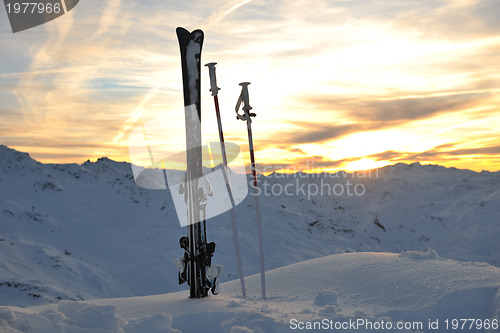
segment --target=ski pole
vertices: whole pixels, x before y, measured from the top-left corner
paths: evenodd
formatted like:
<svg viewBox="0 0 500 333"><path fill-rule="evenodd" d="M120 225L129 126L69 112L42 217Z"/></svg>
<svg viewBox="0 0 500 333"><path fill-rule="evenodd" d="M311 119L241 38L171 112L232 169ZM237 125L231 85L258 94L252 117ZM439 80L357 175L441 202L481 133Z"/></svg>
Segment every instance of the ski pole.
<svg viewBox="0 0 500 333"><path fill-rule="evenodd" d="M260 208L257 189L258 189L256 169L252 134L251 127L251 117L255 117L257 114L248 112L253 108L249 104L248 86L251 82L243 82L238 85L242 86L242 90L235 109L237 115L237 119L242 120L247 122L247 127L249 144L251 163L251 167L253 178L253 186L255 202L256 216L258 233L259 249L260 260L261 280L262 298L266 300L265 277L263 247ZM243 101L243 108L244 114L240 115L238 112L240 106Z"/></svg>
<svg viewBox="0 0 500 333"><path fill-rule="evenodd" d="M246 298L246 291L242 266L239 243L234 209L235 203L229 178L229 170L226 153L221 119L218 98L218 90L221 90L217 87L215 62L205 64L209 68L209 73L211 88L210 90L214 99L215 108L219 132L220 146L222 155L223 165L223 174L227 190L231 204L230 214L231 218L236 256L243 298Z"/></svg>

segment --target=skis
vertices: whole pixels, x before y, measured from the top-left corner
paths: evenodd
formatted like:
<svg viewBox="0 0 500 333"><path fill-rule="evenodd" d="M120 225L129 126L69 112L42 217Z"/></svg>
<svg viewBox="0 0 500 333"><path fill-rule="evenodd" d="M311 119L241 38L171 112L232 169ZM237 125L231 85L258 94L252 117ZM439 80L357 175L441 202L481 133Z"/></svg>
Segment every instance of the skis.
<svg viewBox="0 0 500 333"><path fill-rule="evenodd" d="M198 298L207 296L210 288L214 294L218 293L217 278L221 270L220 266L211 267L211 258L215 250L215 242L207 243L206 237L205 214L205 209L207 198L207 187L203 178L202 161L201 126L200 69L201 53L204 37L203 31L197 30L190 32L180 26L176 31L180 47L185 111L186 141L187 169L183 184L180 188L186 202L188 218L188 235L180 239L180 245L185 252L183 257L174 261L179 271L179 285L187 281L190 288L190 298Z"/></svg>
<svg viewBox="0 0 500 333"><path fill-rule="evenodd" d="M215 250L215 242L207 243L206 234L206 207L208 202L207 197L213 195L208 178L203 176L202 157L201 124L201 100L200 79L201 51L204 39L204 33L200 30L195 30L191 32L179 27L176 31L180 47L185 111L187 169L184 178L179 187L179 193L183 194L187 212L188 235L180 238L179 244L184 251L184 256L173 261L179 272L179 284L187 282L190 287L190 298L197 298L206 297L210 288L213 294L218 294L218 280L222 267L216 265L212 266L211 259ZM251 128L251 118L256 114L248 112L253 108L249 105L248 88L249 82L242 82L242 91L236 106L237 119L247 121L247 126L252 168L254 194L259 242L259 248L261 275L262 298L266 299L265 277L263 247L260 210L257 192L257 179ZM237 260L243 297L246 298L246 293L240 255L234 212L236 203L232 192L221 121L217 95L218 89L215 76L215 63L208 63L211 86L211 90L215 105L219 131L221 153L223 160L223 177L231 203L230 209ZM243 116L238 113L239 107L243 103ZM214 213L208 210L210 214Z"/></svg>

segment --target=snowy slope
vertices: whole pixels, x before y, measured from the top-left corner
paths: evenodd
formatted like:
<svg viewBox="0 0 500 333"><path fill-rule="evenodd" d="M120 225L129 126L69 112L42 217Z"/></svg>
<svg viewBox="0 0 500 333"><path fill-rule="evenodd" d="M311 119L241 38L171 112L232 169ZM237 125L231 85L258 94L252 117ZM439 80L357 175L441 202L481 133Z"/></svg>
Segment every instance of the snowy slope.
<svg viewBox="0 0 500 333"><path fill-rule="evenodd" d="M95 162L59 165L38 163L25 154L0 145L0 304L26 306L69 300L82 300L158 294L185 290L185 286L177 286L177 274L171 259L182 255L177 240L186 232L179 225L170 194L166 191L141 189L134 182L130 165L103 158ZM404 250L425 250L432 247L442 257L464 261L487 262L498 267L500 260L500 228L500 173L476 172L431 166L397 164L369 173L308 175L300 173L287 176L280 174L260 177L266 269L276 268L336 253L367 251L399 253ZM237 279L237 274L229 213L208 220L208 238L217 244L214 262L225 266L221 281ZM259 271L256 228L252 197L248 197L236 209L245 276ZM364 190L363 195L337 195L340 188L346 188L348 182ZM328 188L337 192L325 193Z"/></svg>
<svg viewBox="0 0 500 333"><path fill-rule="evenodd" d="M0 307L0 331L5 332L229 332L290 332L309 325L347 325L354 322L356 327L348 326L343 332L442 332L458 330L446 330L445 319L462 318L482 319L482 324L490 322L490 329L463 329L459 332L499 332L495 325L500 318L500 269L486 264L460 262L439 258L434 251L423 252L381 253L353 253L332 255L272 270L267 272L269 299L264 301L259 298L259 275L247 277L248 288L252 291L246 301L239 296L239 282L235 280L221 284L221 294L204 299L188 299L185 292L142 297L124 298L77 302L63 301L57 304L28 308ZM392 329L373 329L381 324L394 325ZM429 320L438 325L439 330L429 330ZM396 329L399 321L408 325L408 329Z"/></svg>
<svg viewBox="0 0 500 333"><path fill-rule="evenodd" d="M81 165L44 165L32 160L28 155L4 148L1 152L0 167L1 189L0 204L1 232L0 240L1 273L0 288L1 302L5 304L39 304L65 299L75 300L92 298L148 294L165 289L165 282L157 278L169 275L168 267L172 258L164 256L177 246L176 242L181 230L174 219L170 225L168 215L172 212L165 208L169 203L165 192L154 192L145 193L134 184L129 165L125 163L116 163L104 158L95 163L85 163ZM169 237L160 235L170 233ZM136 281L142 281L137 287Z"/></svg>

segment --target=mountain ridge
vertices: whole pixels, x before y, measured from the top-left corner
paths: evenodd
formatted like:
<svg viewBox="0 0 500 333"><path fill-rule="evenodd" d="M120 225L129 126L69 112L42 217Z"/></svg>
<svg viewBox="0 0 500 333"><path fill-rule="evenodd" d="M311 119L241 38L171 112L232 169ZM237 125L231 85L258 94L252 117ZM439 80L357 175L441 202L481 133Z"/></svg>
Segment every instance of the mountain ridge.
<svg viewBox="0 0 500 333"><path fill-rule="evenodd" d="M0 267L0 303L24 306L71 300L147 295L184 290L184 286L177 286L177 273L172 263L173 258L182 256L177 239L185 234L185 229L180 227L169 190L143 190L135 184L130 164L104 158L81 164L43 164L23 153L0 145ZM258 176L260 184L266 270L331 254L350 252L394 252L434 249L442 257L464 261L482 261L498 266L500 261L499 229L496 222L500 219L500 172L477 172L444 167L401 164L382 168L370 177L360 177L357 173L301 175L276 174ZM253 198L249 196L235 209L245 276L259 271L258 249ZM221 282L237 278L237 273L229 214L225 213L207 221L208 238L218 244L213 261L225 266ZM358 190L359 196L354 193L354 185ZM352 195L346 194L350 187Z"/></svg>

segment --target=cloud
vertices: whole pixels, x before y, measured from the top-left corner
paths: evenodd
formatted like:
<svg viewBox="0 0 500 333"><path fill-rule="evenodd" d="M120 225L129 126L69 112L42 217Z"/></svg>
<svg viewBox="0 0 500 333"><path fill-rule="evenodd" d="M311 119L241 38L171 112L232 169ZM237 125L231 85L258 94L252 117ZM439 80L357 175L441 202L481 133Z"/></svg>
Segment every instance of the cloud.
<svg viewBox="0 0 500 333"><path fill-rule="evenodd" d="M418 33L427 38L462 40L481 37L498 35L500 31L500 3L495 0L445 0L441 1L431 0L423 0L415 2L398 1L398 2L363 0L339 2L335 6L342 7L352 20L370 20L390 24L397 30L405 30Z"/></svg>
<svg viewBox="0 0 500 333"><path fill-rule="evenodd" d="M9 101L9 105L0 105L0 113L23 112L24 118L8 124L17 129L6 134L13 145L28 144L26 138L30 138L28 152L38 151L42 145L35 141L54 144L54 150L63 154L56 141L66 142L68 151L75 150L73 143L81 142L81 151L92 157L93 153L87 149L86 142L93 142L96 151L107 151L102 149L105 142L111 155L117 149L123 150L119 143L112 144L112 140L124 122L122 132L127 129L129 112L138 108L147 108L146 103L154 101L158 109L158 95L163 97L163 105L169 105L169 99L164 97L172 89L158 89L177 72L166 73L165 45L157 42L159 37L150 33L150 24L138 24L136 30L127 30L135 7L130 3L122 7L120 1L114 0L88 5L82 4L63 17L39 28L46 32L19 51L14 43L9 50L23 55L29 51L32 55L13 68L15 72L0 74L0 85L3 94L17 97L16 104L11 99L3 98L3 102ZM146 21L145 16L155 12L156 2L151 2L137 10L143 14L137 16L140 22ZM165 43L170 50L166 53L179 54L174 29L167 33L170 37L171 43ZM22 35L15 35L9 39L18 38L23 45ZM7 82L16 86L3 89ZM4 116L0 122L8 121ZM162 20L158 19L156 24L161 24Z"/></svg>
<svg viewBox="0 0 500 333"><path fill-rule="evenodd" d="M126 133L128 133L134 124L136 124L141 117L144 112L144 108L147 103L154 97L161 86L161 84L159 84L151 89L150 89L140 102L138 106L134 108L129 118L122 126L116 135L114 136L113 141L115 143L120 141Z"/></svg>
<svg viewBox="0 0 500 333"><path fill-rule="evenodd" d="M430 158L443 158L453 156L461 156L482 155L489 156L496 155L500 155L500 144L495 146L491 146L474 148L466 148L450 150L442 150L438 148L432 150L414 154L409 155L409 158L415 160L422 159L422 160Z"/></svg>
<svg viewBox="0 0 500 333"><path fill-rule="evenodd" d="M297 144L311 143L328 141L345 135L366 129L363 125L353 124L340 125L332 124L327 124L308 122L302 122L300 123L294 123L295 128L296 129L280 133L277 136L281 138L280 143L285 142L292 145Z"/></svg>
<svg viewBox="0 0 500 333"><path fill-rule="evenodd" d="M283 131L277 135L281 138L280 142L286 142L291 145L313 143L320 143L333 140L353 133L391 128L413 121L431 118L442 114L451 113L469 108L479 103L491 95L487 93L471 93L431 97L417 97L387 100L351 100L335 97L331 98L325 97L312 99L307 102L315 105L321 110L317 114L318 122L305 121L301 122L293 121L289 122L294 129ZM328 116L329 110L343 110L339 113L344 115L341 119L347 115L352 122L345 124L335 122L335 116Z"/></svg>
<svg viewBox="0 0 500 333"><path fill-rule="evenodd" d="M400 16L394 21L398 26L404 28L417 28L426 36L435 38L468 39L481 37L494 36L500 34L500 2L493 0L485 0L481 1L476 1L464 2L464 6L456 6L452 4L445 4L431 10L429 8L422 12L415 12Z"/></svg>
<svg viewBox="0 0 500 333"><path fill-rule="evenodd" d="M396 161L402 159L402 158L407 155L403 152L401 152L390 150L388 150L383 152L375 154L369 155L368 157L375 160L376 161Z"/></svg>
<svg viewBox="0 0 500 333"><path fill-rule="evenodd" d="M458 149L453 151L445 152L451 155L500 155L500 145L496 146L484 147L475 148L461 149Z"/></svg>
<svg viewBox="0 0 500 333"><path fill-rule="evenodd" d="M97 29L92 37L93 39L97 38L108 30L119 16L119 12L121 4L121 0L110 0L106 2L106 7L102 10L102 14L100 18L99 25Z"/></svg>
<svg viewBox="0 0 500 333"><path fill-rule="evenodd" d="M222 14L214 19L215 23L216 22L222 19L226 16L230 14L239 8L249 3L254 0L243 0L234 5L232 5L229 9L225 10Z"/></svg>
<svg viewBox="0 0 500 333"><path fill-rule="evenodd" d="M281 149L287 149L289 152L294 153L298 153L303 155L307 155L307 153L301 149L299 148L288 148L288 149L285 147L281 147Z"/></svg>
<svg viewBox="0 0 500 333"><path fill-rule="evenodd" d="M293 161L293 163L257 163L256 167L258 171L262 173L281 172L289 172L293 173L301 171L304 172L313 171L317 172L318 170L327 169L335 169L339 168L344 164L351 161L358 160L359 158L332 160L325 159L324 156L309 156L300 158Z"/></svg>
<svg viewBox="0 0 500 333"><path fill-rule="evenodd" d="M443 113L450 113L459 110L463 110L477 103L490 95L487 93L467 93L465 94L457 94L435 97L413 98L407 98L388 100L363 101L356 103L354 108L349 111L350 116L356 119L368 121L396 122L410 120L425 119Z"/></svg>
<svg viewBox="0 0 500 333"><path fill-rule="evenodd" d="M481 156L481 160L485 161L491 159L497 159L500 154L500 145L472 148L464 148L452 149L457 146L457 144L449 143L434 147L432 149L420 152L413 152L389 150L367 156L365 157L378 161L389 161L390 163L401 162L424 161L448 161L453 160L457 161L465 157L473 158Z"/></svg>

